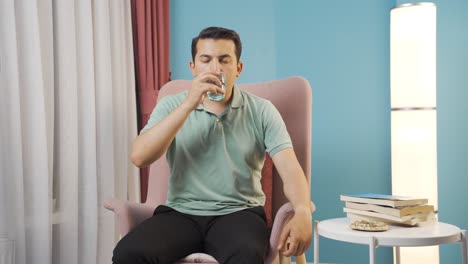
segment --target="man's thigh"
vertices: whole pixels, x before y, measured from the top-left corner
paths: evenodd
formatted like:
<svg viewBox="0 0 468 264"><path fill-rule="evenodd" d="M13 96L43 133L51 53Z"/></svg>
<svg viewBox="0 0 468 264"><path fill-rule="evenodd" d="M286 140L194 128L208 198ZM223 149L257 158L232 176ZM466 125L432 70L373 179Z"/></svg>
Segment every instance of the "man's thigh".
<svg viewBox="0 0 468 264"><path fill-rule="evenodd" d="M203 247L203 237L198 225L192 220L178 212L166 206L158 206L155 211L154 216L146 220L121 239L114 250L113 263L117 264L136 263L172 263L189 254L195 252L200 252Z"/></svg>
<svg viewBox="0 0 468 264"><path fill-rule="evenodd" d="M263 263L263 259L267 253L269 242L269 233L266 222L266 219L263 207L258 207L247 209L224 216L219 217L211 223L206 234L205 243L205 252L213 256L221 263Z"/></svg>

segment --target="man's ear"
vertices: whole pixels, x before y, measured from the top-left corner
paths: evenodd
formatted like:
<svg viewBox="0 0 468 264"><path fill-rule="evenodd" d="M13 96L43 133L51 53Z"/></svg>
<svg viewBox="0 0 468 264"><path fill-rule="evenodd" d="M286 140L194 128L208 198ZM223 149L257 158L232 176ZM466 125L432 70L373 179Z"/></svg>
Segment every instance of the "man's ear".
<svg viewBox="0 0 468 264"><path fill-rule="evenodd" d="M189 62L189 67L193 76L194 78L195 76L195 63L192 61Z"/></svg>
<svg viewBox="0 0 468 264"><path fill-rule="evenodd" d="M243 69L243 62L241 61L240 60L237 64L237 72L236 77L240 77L241 73Z"/></svg>

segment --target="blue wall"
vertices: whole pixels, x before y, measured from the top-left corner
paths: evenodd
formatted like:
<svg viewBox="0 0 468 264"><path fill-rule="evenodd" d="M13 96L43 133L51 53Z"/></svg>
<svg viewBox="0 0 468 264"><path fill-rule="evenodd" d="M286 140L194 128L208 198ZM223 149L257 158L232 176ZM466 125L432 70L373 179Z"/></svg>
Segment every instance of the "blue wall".
<svg viewBox="0 0 468 264"><path fill-rule="evenodd" d="M391 193L390 172L389 60L389 9L392 5L385 1L342 1L338 0L316 1L303 1L277 1L276 16L277 73L279 78L294 75L301 75L307 78L311 84L313 93L312 159L312 197L318 208L313 217L318 220L343 216L342 210L343 204L339 199L339 195L345 193L373 192ZM366 247L321 239L321 261L337 263L368 263L368 251ZM380 263L391 263L391 250L378 249ZM341 254L336 254L338 248ZM307 255L312 259L312 254Z"/></svg>
<svg viewBox="0 0 468 264"><path fill-rule="evenodd" d="M202 29L209 26L220 26L235 29L241 37L243 44L243 49L241 59L244 63L244 70L237 82L257 82L269 80L276 78L276 56L274 18L274 7L269 0L257 0L253 1L245 0L238 0L234 2L210 0L198 1L171 0L171 61L172 79L191 79L192 77L187 63L191 60L191 39L197 35Z"/></svg>
<svg viewBox="0 0 468 264"><path fill-rule="evenodd" d="M235 1L207 0L201 1L171 0L171 66L173 79L189 79L190 41L204 26L217 25L235 29L241 36L244 46L243 54L244 70L239 82L256 82L296 75L300 75L308 79L312 87L313 97L312 178L312 197L318 208L313 217L317 220L344 216L339 198L341 193L374 192L391 193L389 58L389 14L392 6L410 1L384 1L366 0L356 1L326 0L317 1L303 0L287 1L277 0ZM440 0L435 2L438 6L438 93L439 217L443 221L455 224L468 230L468 195L464 190L468 184L468 105L465 101L468 97L468 28L468 0ZM339 263L368 263L368 251L365 246L348 244L321 238L320 250L322 262ZM460 263L460 247L456 245L441 246L441 263ZM379 248L377 252L378 263L393 263L391 249ZM307 254L309 261L313 259L312 247Z"/></svg>

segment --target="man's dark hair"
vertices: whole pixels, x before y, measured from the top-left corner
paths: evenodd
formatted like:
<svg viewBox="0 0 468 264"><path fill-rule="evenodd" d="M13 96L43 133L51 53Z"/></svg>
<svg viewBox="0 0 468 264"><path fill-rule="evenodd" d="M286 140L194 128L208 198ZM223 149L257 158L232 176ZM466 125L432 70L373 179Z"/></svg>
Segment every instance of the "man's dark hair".
<svg viewBox="0 0 468 264"><path fill-rule="evenodd" d="M242 46L240 38L238 34L234 31L226 28L218 27L209 27L202 30L197 37L193 38L191 47L192 57L193 62L195 62L195 58L197 51L197 44L200 39L225 39L232 40L235 45L235 51L237 59L239 63L242 50Z"/></svg>

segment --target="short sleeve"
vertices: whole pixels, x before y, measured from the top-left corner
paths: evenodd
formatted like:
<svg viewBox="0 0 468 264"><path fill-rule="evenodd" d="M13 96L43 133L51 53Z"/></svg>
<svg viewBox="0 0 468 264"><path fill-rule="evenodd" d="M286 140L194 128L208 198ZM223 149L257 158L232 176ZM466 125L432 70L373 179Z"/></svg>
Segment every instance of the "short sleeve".
<svg viewBox="0 0 468 264"><path fill-rule="evenodd" d="M272 157L278 152L286 148L291 148L293 147L291 139L284 122L279 112L272 103L268 101L264 109L262 117L262 121L264 133L264 140L265 148L268 153Z"/></svg>
<svg viewBox="0 0 468 264"><path fill-rule="evenodd" d="M147 123L144 128L140 131L140 134L150 129L158 123L168 115L176 106L171 98L171 96L167 96L163 98L158 102L153 110L151 115Z"/></svg>

